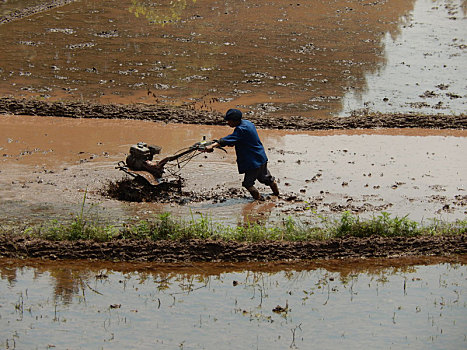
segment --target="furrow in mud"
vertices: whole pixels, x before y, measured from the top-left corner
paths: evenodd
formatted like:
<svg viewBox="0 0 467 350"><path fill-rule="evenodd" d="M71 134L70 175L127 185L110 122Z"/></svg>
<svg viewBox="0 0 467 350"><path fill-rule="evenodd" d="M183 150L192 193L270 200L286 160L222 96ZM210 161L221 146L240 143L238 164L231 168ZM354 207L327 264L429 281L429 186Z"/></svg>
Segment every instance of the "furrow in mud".
<svg viewBox="0 0 467 350"><path fill-rule="evenodd" d="M232 262L265 261L278 261L326 259L388 257L427 256L443 256L467 253L467 234L448 236L394 237L388 238L376 236L365 238L349 237L324 241L294 242L277 241L273 242L243 243L228 241L195 240L179 241L148 241L118 240L102 243L86 241L67 241L55 242L38 239L32 239L14 235L0 235L0 257L17 258L74 259L95 259L113 261L191 262L207 262L211 261Z"/></svg>
<svg viewBox="0 0 467 350"><path fill-rule="evenodd" d="M19 10L17 10L4 16L0 16L0 24L7 23L16 20L24 18L38 13L50 10L54 8L60 7L76 1L77 0L52 0L38 5L29 7Z"/></svg>
<svg viewBox="0 0 467 350"><path fill-rule="evenodd" d="M78 118L132 119L157 121L169 123L201 124L208 125L224 125L223 115L219 113L194 110L183 107L139 104L125 105L76 102L51 102L3 97L0 101L0 114L47 116ZM447 129L467 129L467 114L454 116L450 115L392 114L373 114L345 117L337 117L321 119L297 116L293 117L258 116L246 114L246 118L254 122L257 127L265 129L319 130L346 129L404 128Z"/></svg>

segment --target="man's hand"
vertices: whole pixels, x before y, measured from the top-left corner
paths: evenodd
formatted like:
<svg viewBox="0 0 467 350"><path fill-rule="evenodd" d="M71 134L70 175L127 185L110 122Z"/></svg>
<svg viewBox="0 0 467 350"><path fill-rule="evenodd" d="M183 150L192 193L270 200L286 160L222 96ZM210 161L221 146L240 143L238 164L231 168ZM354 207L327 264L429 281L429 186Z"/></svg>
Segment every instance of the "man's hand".
<svg viewBox="0 0 467 350"><path fill-rule="evenodd" d="M219 147L219 143L217 142L216 142L208 146L206 146L203 150L203 152L211 153L213 152L215 147Z"/></svg>

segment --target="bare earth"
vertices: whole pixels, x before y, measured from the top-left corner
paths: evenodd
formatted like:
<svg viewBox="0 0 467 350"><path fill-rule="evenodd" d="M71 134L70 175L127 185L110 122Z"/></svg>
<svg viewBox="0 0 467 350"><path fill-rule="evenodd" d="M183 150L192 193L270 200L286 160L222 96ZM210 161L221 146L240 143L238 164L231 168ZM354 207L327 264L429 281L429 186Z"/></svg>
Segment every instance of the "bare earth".
<svg viewBox="0 0 467 350"><path fill-rule="evenodd" d="M54 242L7 235L0 235L0 257L19 258L72 259L94 259L115 261L181 262L190 261L194 262L205 261L243 262L252 261L278 261L377 257L382 258L418 256L444 256L467 253L467 233L462 235L439 237L406 237L384 238L380 237L360 238L349 237L335 240L307 242L274 242L244 243L200 240L178 241L138 241L120 240L104 243L99 243L86 241L68 242Z"/></svg>

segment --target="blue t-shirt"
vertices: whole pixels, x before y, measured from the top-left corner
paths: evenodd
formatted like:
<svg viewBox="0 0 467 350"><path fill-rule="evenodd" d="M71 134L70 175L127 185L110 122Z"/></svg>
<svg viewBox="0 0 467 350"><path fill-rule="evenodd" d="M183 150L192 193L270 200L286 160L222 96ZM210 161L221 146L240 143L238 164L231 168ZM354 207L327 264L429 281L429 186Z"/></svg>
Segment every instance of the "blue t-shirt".
<svg viewBox="0 0 467 350"><path fill-rule="evenodd" d="M242 119L240 124L234 129L233 133L219 140L219 144L222 146L235 146L235 148L237 159L238 170L240 174L244 173L249 170L256 169L268 161L264 148L260 140L256 129L253 123L247 120Z"/></svg>

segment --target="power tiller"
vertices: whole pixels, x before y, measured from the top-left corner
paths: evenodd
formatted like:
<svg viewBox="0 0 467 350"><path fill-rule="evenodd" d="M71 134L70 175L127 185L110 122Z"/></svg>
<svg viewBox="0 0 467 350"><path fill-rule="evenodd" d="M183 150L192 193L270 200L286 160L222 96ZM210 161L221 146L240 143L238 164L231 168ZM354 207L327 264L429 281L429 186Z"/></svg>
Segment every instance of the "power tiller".
<svg viewBox="0 0 467 350"><path fill-rule="evenodd" d="M137 182L141 182L154 187L164 184L172 185L178 187L181 191L182 179L179 174L182 168L194 158L202 153L206 147L218 141L216 140L206 141L204 136L202 141L198 142L186 148L181 149L174 154L166 157L158 161L153 160L155 154L159 154L161 150L160 146L149 145L144 142L140 142L130 147L130 152L125 161L120 161L116 168L124 172L134 178ZM219 146L225 153L227 151Z"/></svg>

